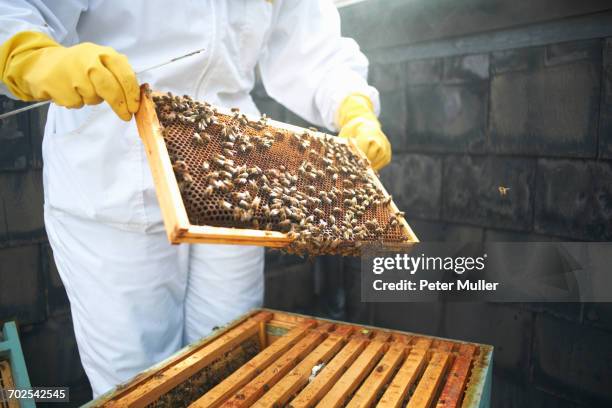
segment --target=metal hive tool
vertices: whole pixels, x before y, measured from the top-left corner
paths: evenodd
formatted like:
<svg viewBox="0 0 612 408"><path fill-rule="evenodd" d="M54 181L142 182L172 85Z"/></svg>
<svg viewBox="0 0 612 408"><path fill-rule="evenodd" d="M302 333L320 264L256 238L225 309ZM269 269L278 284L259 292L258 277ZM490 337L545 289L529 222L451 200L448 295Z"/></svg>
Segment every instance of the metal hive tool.
<svg viewBox="0 0 612 408"><path fill-rule="evenodd" d="M137 115L137 123L148 154L169 238L173 243L186 242L241 243L283 248L293 253L357 255L362 242L409 243L418 242L416 237L371 168L369 162L352 141L326 135L315 130L299 128L263 118L248 117L236 110L226 111L183 97L167 94L153 93L143 88L141 108Z"/></svg>
<svg viewBox="0 0 612 408"><path fill-rule="evenodd" d="M283 407L302 408L309 407L332 408L339 407L484 408L489 406L491 379L492 346L463 342L324 320L264 309L252 312L210 337L188 347L156 366L138 375L131 381L90 403L89 407L190 407L194 408Z"/></svg>

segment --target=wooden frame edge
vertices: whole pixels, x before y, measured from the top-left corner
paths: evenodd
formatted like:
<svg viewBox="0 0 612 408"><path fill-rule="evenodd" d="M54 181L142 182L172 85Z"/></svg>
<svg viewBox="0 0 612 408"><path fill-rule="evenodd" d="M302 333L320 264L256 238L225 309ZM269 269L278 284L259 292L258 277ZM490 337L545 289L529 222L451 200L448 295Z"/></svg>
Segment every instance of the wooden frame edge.
<svg viewBox="0 0 612 408"><path fill-rule="evenodd" d="M141 89L141 103L138 111L135 116L139 133L143 142L152 173L163 220L169 241L173 244L186 243L231 244L239 244L280 248L288 246L292 240L287 234L280 232L238 228L193 225L190 223L172 167L162 132L162 128L157 117L151 96L162 94L157 92L151 92L148 84L142 84ZM405 244L413 244L420 241L403 216L399 221L409 239ZM278 128L294 132L302 132L307 129L269 119L268 123ZM358 147L352 139L338 138L338 142L344 143L355 153L369 162L366 156ZM386 195L390 195L379 180L371 166L368 171L377 187ZM317 137L322 137L326 133L307 130ZM391 209L396 212L400 210L391 199ZM219 112L225 114L232 114L229 110L218 108ZM251 115L246 116L252 119Z"/></svg>
<svg viewBox="0 0 612 408"><path fill-rule="evenodd" d="M140 136L143 142L151 170L162 215L169 241L173 244L179 243L179 238L188 231L190 225L181 195L177 184L161 129L150 94L148 84L142 84L141 89L141 102L138 111L135 116L136 122Z"/></svg>

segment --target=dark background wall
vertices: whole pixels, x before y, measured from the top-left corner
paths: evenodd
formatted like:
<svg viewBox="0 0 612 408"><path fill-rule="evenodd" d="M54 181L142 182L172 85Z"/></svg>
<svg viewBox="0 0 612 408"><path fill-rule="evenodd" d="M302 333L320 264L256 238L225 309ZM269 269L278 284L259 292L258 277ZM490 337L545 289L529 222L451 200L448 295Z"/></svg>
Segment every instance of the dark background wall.
<svg viewBox="0 0 612 408"><path fill-rule="evenodd" d="M603 1L576 2L544 0L528 2L469 0L461 2L443 0L419 1L368 1L341 9L344 35L355 37L371 60L370 80L381 92L383 126L394 146L394 162L380 174L421 240L448 241L530 241L569 240L601 241L612 239L612 29L612 17ZM595 407L612 405L612 304L520 304L458 303L365 304L360 302L358 260L325 257L312 262L274 252L267 253L266 306L495 345L493 407ZM70 386L74 403L90 399L90 390L79 360L67 300L46 240L42 216L41 138L45 112L34 111L0 123L0 320L18 320L32 384ZM259 108L273 118L300 125L307 123L269 98L260 84L253 93ZM14 102L0 98L0 113L20 106ZM505 196L499 193L499 186L510 188Z"/></svg>
<svg viewBox="0 0 612 408"><path fill-rule="evenodd" d="M391 165L381 171L381 177L421 241L608 241L612 239L612 16L605 2L467 0L463 1L409 1L389 0L358 3L341 9L343 33L356 39L371 60L370 81L381 93L381 122L393 145L394 157ZM361 304L358 261L327 258L312 263L278 255L268 263L268 306L411 331L495 345L492 407L612 407L612 303L555 303L531 304L455 303ZM255 92L259 108L276 119L303 124L301 120L269 99L261 85ZM509 188L506 195L499 194L500 186Z"/></svg>

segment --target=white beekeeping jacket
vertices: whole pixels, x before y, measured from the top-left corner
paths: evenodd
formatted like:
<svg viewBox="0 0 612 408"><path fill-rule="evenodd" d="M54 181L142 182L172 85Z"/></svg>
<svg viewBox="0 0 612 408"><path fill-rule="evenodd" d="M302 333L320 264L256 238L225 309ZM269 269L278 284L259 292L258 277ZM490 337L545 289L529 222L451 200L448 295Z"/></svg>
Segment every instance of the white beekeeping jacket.
<svg viewBox="0 0 612 408"><path fill-rule="evenodd" d="M334 117L341 101L350 93L357 92L369 95L378 110L378 92L366 83L368 61L353 40L341 37L339 14L330 0L129 0L0 0L0 42L19 32L27 30L44 32L65 45L88 42L109 46L126 55L135 71L148 67L201 48L204 52L140 75L138 81L150 83L153 89L188 95L225 107L238 107L245 112L258 113L250 95L255 79L254 69L258 65L268 95L309 121L335 130ZM143 147L139 139L134 121L127 123L117 119L107 104L72 110L50 105L43 146L45 202L49 209L115 225L128 230L144 230L161 227L161 218ZM6 88L0 84L0 91L10 96Z"/></svg>

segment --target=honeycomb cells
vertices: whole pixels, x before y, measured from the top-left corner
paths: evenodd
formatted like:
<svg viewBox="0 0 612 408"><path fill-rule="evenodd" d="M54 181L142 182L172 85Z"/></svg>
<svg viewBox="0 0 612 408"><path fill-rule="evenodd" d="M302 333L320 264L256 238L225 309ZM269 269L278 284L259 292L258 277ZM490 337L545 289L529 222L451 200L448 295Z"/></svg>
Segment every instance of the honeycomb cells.
<svg viewBox="0 0 612 408"><path fill-rule="evenodd" d="M250 120L236 109L230 114L222 114L208 104L194 101L190 97L164 94L153 97L158 117L163 128L163 135L190 222L197 225L280 231L288 234L294 240L285 250L292 253L316 255L323 254L357 255L362 242L407 242L410 237L400 221L404 214L395 214L390 205L391 198L378 188L367 162L334 137L311 130L296 132L268 125L265 115L257 121Z"/></svg>

